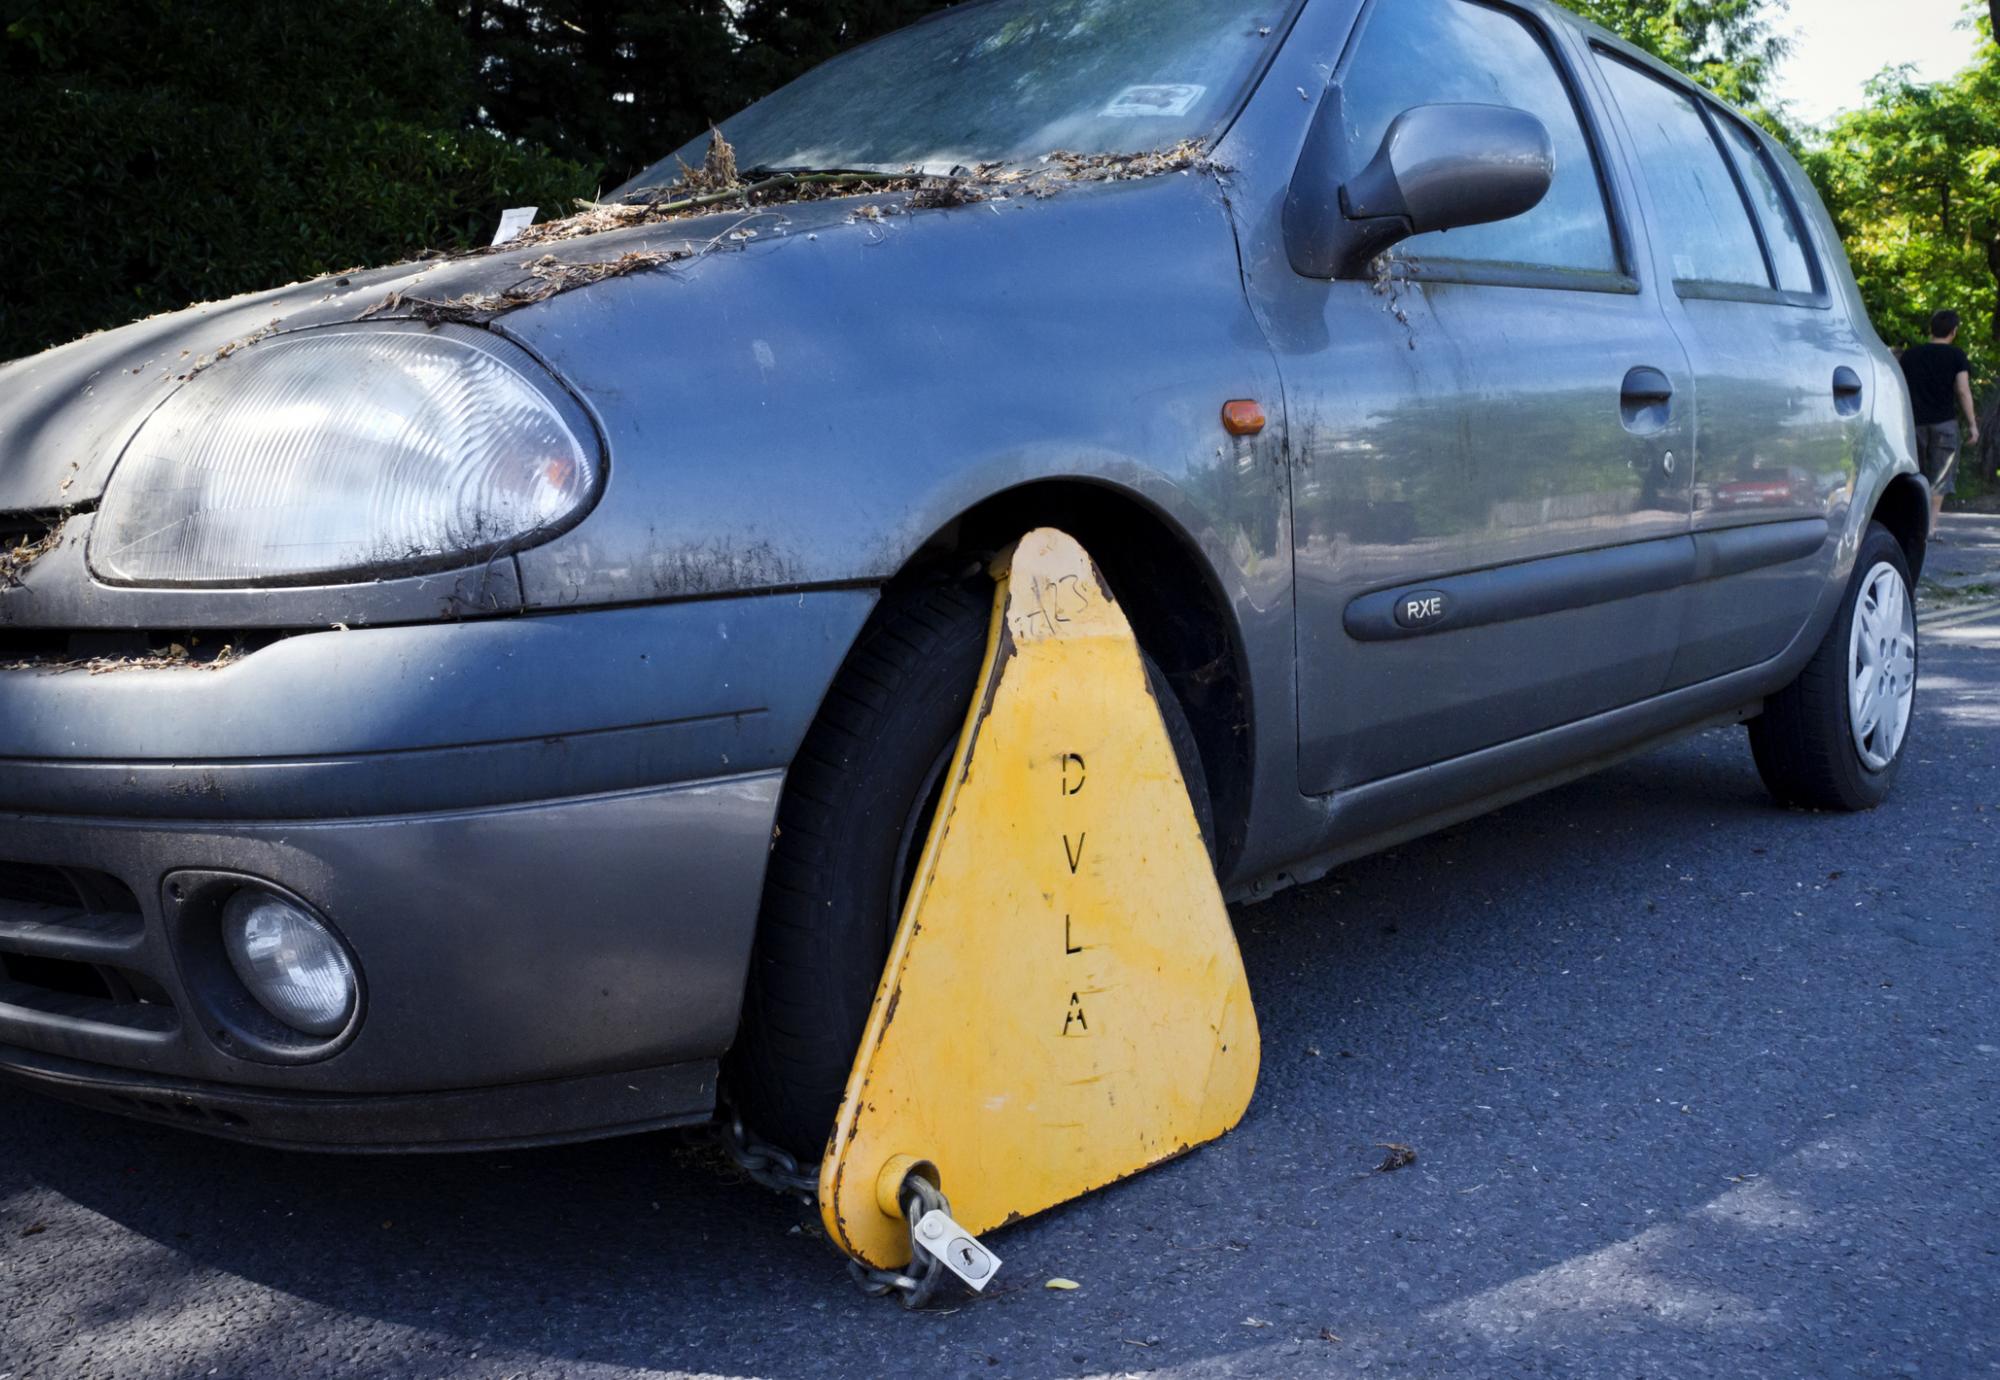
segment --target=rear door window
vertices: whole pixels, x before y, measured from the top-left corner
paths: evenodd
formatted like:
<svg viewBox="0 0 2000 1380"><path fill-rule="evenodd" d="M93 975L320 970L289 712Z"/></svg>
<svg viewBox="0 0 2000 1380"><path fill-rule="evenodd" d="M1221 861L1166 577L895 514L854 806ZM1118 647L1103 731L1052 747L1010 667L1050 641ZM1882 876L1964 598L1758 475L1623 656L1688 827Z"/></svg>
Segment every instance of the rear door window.
<svg viewBox="0 0 2000 1380"><path fill-rule="evenodd" d="M1788 292L1810 293L1816 290L1805 235L1772 159L1755 134L1732 117L1717 112L1713 115L1731 148L1756 211L1777 275L1778 287Z"/></svg>
<svg viewBox="0 0 2000 1380"><path fill-rule="evenodd" d="M1415 106L1445 103L1497 104L1524 110L1539 118L1551 136L1557 160L1550 192L1536 208L1511 220L1412 237L1396 250L1399 256L1608 272L1620 269L1596 161L1573 97L1542 35L1510 10L1468 0L1409 0L1405 3L1377 5L1348 64L1342 83L1343 110L1357 167L1374 154L1394 117Z"/></svg>
<svg viewBox="0 0 2000 1380"><path fill-rule="evenodd" d="M1602 66L1632 138L1640 168L1652 191L1651 234L1667 253L1676 283L1701 282L1771 288L1771 278L1741 190L1694 99L1683 90L1608 54L1599 53Z"/></svg>

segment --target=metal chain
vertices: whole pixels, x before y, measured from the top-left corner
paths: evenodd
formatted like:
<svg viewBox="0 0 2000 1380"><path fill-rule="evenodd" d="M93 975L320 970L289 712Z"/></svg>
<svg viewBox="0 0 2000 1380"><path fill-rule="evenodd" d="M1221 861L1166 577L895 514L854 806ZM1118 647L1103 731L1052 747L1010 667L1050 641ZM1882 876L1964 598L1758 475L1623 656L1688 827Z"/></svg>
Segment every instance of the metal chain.
<svg viewBox="0 0 2000 1380"><path fill-rule="evenodd" d="M922 1177L912 1174L904 1180L901 1202L907 1230L910 1236L911 1262L905 1271L873 1269L851 1259L847 1262L850 1275L863 1292L875 1298L896 1291L904 1308L915 1311L928 1306L945 1280L951 1277L940 1258L917 1240L916 1225L928 1211L935 1209L949 1214L949 1205L941 1191Z"/></svg>
<svg viewBox="0 0 2000 1380"><path fill-rule="evenodd" d="M809 1207L817 1204L819 1163L803 1164L789 1152L756 1136L746 1128L740 1115L732 1108L726 1108L726 1117L717 1123L718 1138L724 1151L745 1175L759 1185L775 1192L796 1198Z"/></svg>
<svg viewBox="0 0 2000 1380"><path fill-rule="evenodd" d="M931 1209L949 1213L949 1202L937 1187L914 1173L904 1180L901 1202L911 1245L911 1263L904 1271L873 1269L849 1258L847 1264L850 1275L863 1292L874 1298L896 1293L904 1307L913 1310L928 1307L949 1275L941 1260L916 1239L916 1225ZM787 1151L756 1136L744 1124L740 1114L728 1107L716 1124L717 1138L725 1153L750 1180L767 1189L794 1198L810 1208L817 1205L819 1164L804 1164Z"/></svg>

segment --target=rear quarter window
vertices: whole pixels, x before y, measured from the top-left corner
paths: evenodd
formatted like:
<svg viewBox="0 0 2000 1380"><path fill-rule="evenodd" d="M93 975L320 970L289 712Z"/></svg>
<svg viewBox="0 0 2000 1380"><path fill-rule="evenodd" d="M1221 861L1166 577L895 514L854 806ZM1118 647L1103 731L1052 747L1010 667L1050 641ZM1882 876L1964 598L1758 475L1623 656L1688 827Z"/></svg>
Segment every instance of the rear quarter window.
<svg viewBox="0 0 2000 1380"><path fill-rule="evenodd" d="M1717 112L1714 117L1734 155L1755 210L1777 275L1777 287L1789 292L1812 293L1816 288L1810 253L1798 215L1771 157L1755 134L1732 117Z"/></svg>

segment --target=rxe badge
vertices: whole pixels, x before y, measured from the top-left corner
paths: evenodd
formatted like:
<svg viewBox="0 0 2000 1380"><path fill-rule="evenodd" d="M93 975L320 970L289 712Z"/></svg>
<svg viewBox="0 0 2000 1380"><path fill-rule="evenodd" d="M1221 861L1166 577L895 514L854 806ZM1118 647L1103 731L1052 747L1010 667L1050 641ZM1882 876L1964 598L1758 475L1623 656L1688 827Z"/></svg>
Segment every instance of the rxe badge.
<svg viewBox="0 0 2000 1380"><path fill-rule="evenodd" d="M1446 596L1442 591L1426 590L1399 595L1396 601L1394 616L1398 626L1411 629L1430 627L1443 621L1447 606Z"/></svg>

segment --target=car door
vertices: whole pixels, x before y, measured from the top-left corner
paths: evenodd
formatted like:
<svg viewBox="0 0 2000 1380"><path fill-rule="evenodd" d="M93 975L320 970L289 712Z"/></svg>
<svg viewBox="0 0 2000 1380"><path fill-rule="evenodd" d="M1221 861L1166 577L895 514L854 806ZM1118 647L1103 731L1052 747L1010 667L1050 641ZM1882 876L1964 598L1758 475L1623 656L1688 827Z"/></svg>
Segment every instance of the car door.
<svg viewBox="0 0 2000 1380"><path fill-rule="evenodd" d="M1280 319L1325 323L1318 341L1294 327L1282 359L1291 421L1302 788L1314 794L1390 776L1649 697L1663 684L1680 627L1687 548L1691 378L1684 353L1649 286L1622 192L1572 68L1576 53L1557 44L1532 11L1494 0L1378 0L1362 18L1326 94L1345 125L1349 169L1363 166L1398 113L1423 104L1483 103L1529 110L1547 127L1557 156L1552 188L1536 208L1512 220L1417 237L1398 247L1369 282L1290 277Z"/></svg>
<svg viewBox="0 0 2000 1380"><path fill-rule="evenodd" d="M1667 311L1687 350L1694 373L1693 523L1700 579L1690 587L1681 648L1667 679L1669 687L1684 686L1769 659L1783 650L1809 619L1832 558L1871 406L1863 387L1874 375L1861 337L1830 290L1828 273L1788 177L1762 135L1711 100L1638 56L1597 44L1593 58L1637 166Z"/></svg>

